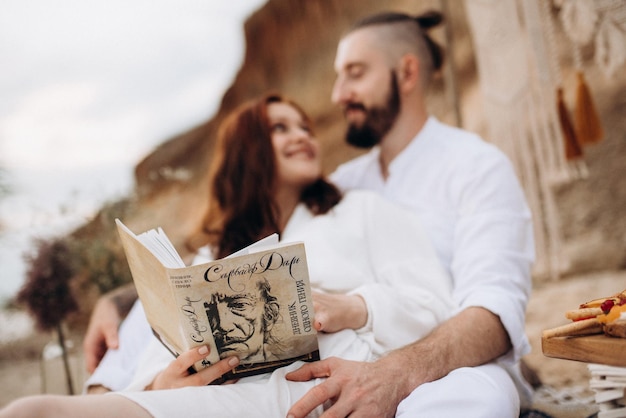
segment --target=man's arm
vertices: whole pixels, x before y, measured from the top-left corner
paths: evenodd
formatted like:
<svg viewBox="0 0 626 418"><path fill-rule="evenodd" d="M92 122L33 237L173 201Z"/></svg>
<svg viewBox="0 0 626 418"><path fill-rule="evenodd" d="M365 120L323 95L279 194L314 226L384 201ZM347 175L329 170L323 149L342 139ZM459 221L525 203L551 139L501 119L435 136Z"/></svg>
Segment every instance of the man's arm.
<svg viewBox="0 0 626 418"><path fill-rule="evenodd" d="M421 340L394 351L372 363L354 362L333 358L307 364L286 376L288 380L304 381L319 377L328 377L325 381L311 390L290 409L288 416L296 418L304 417L316 407L330 400L334 400L334 405L325 412L321 417L393 417L399 403L421 384L437 380L457 368L484 364L506 353L511 347L508 335L498 317L484 308L470 307L442 324L426 337Z"/></svg>
<svg viewBox="0 0 626 418"><path fill-rule="evenodd" d="M100 297L93 310L83 343L83 347L87 372L92 373L98 365L108 349L114 348L118 348L119 344L118 337L118 329L122 319L127 315L130 309L137 298L137 294L134 286L132 283L114 290Z"/></svg>

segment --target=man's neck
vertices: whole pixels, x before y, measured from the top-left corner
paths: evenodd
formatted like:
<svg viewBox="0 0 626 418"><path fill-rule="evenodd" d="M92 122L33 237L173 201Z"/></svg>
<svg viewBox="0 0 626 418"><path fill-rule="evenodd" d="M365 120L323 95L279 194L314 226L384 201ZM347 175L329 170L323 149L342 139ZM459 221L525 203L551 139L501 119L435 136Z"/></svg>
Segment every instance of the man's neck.
<svg viewBox="0 0 626 418"><path fill-rule="evenodd" d="M428 118L428 114L424 113L420 115L402 119L400 116L392 128L382 140L380 144L380 151L379 162L384 180L386 180L389 174L389 167L391 163L409 144L418 134L424 126Z"/></svg>

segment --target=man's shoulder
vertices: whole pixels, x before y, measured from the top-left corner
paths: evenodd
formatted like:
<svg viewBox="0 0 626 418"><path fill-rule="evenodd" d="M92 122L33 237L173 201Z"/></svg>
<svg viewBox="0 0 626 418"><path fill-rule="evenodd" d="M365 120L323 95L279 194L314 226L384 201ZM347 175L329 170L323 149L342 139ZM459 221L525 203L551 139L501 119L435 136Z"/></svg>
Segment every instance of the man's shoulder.
<svg viewBox="0 0 626 418"><path fill-rule="evenodd" d="M433 154L429 157L441 164L448 165L451 169L458 170L468 169L472 171L494 165L506 165L510 164L510 160L503 151L493 144L484 139L476 133L456 127L448 125L442 123L438 123L436 134L431 134L430 143L430 149Z"/></svg>
<svg viewBox="0 0 626 418"><path fill-rule="evenodd" d="M466 155L476 155L487 154L489 155L500 154L500 150L494 145L487 141L478 134L474 132L457 127L438 122L434 140L442 145L442 149L446 152L455 153Z"/></svg>

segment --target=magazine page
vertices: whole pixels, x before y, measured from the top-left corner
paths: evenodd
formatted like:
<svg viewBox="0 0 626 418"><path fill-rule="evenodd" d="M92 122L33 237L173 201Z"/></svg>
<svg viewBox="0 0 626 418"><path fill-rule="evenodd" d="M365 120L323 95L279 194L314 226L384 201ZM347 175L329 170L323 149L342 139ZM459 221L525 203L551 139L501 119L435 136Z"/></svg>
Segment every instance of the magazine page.
<svg viewBox="0 0 626 418"><path fill-rule="evenodd" d="M278 243L278 236L274 234L226 258L185 268L163 230L152 230L135 236L121 221L116 220L136 288L155 336L176 356L196 346L209 345L209 356L195 365L196 370L206 367L229 355L238 355L241 364L227 377L232 378L267 372L297 360L311 361L319 359L316 331L313 327L313 306L304 243ZM167 268L164 264L177 267Z"/></svg>
<svg viewBox="0 0 626 418"><path fill-rule="evenodd" d="M185 351L192 347L187 345L182 333L179 318L179 312L174 291L169 284L169 275L167 270L157 257L139 240L135 234L120 221L116 219L117 227L137 292L145 311L147 319L158 338L162 341L167 341L167 347L178 353Z"/></svg>

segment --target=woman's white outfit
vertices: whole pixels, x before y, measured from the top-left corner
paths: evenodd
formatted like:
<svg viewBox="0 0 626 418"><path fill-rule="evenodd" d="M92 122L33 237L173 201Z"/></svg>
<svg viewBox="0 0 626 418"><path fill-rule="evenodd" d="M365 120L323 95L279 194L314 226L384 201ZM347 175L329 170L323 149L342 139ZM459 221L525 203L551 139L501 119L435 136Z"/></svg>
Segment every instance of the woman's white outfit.
<svg viewBox="0 0 626 418"><path fill-rule="evenodd" d="M442 267L418 219L406 210L385 201L374 193L362 191L348 192L340 203L325 215L313 216L304 205L298 205L281 238L284 242L303 241L306 249L312 288L322 292L359 294L365 299L368 310L368 322L362 329L318 335L321 357L335 356L358 361L373 361L389 350L400 347L424 336L438 324L448 318L455 309L451 298L452 286L451 278ZM251 417L284 417L292 404L320 381L290 382L284 378L285 372L296 368L301 364L297 363L269 374L242 379L235 385L210 386L161 391L122 391L122 395L136 402L156 417L184 416ZM155 342L144 355L135 380L131 388L142 389L173 357ZM322 413L319 407L313 415Z"/></svg>

